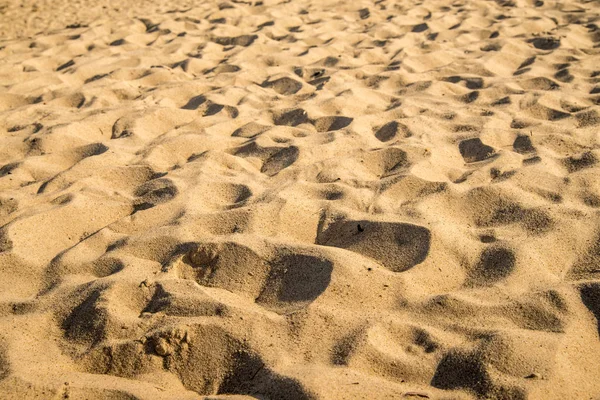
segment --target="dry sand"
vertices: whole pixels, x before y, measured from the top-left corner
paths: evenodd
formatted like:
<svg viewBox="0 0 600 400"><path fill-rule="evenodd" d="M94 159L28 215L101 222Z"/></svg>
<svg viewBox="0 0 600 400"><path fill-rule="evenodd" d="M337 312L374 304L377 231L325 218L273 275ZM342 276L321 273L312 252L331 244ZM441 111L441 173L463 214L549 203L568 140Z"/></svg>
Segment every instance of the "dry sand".
<svg viewBox="0 0 600 400"><path fill-rule="evenodd" d="M1 399L244 399L393 399L397 398L600 399L600 112L600 3L592 1L331 1L327 0L202 2L30 1L0 3L0 395Z"/></svg>

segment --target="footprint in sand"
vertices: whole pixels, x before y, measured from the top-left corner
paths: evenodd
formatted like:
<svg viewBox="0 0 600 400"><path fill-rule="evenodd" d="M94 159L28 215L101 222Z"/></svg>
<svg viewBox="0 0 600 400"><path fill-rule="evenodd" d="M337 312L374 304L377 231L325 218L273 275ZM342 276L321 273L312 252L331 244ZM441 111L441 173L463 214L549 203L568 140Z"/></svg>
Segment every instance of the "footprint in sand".
<svg viewBox="0 0 600 400"><path fill-rule="evenodd" d="M296 311L306 307L321 295L329 285L334 264L325 258L305 250L281 248L272 255L264 256L250 247L234 242L214 242L195 245L194 248L185 253L178 263L173 264L179 276L186 279L191 279L204 286L222 288L249 298L266 308L278 313L284 314Z"/></svg>

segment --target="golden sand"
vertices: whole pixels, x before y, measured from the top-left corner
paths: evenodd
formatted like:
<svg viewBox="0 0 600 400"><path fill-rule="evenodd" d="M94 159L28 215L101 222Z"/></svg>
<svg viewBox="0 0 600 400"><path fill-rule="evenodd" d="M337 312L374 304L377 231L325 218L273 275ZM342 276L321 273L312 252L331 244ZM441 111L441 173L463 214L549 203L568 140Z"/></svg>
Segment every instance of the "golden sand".
<svg viewBox="0 0 600 400"><path fill-rule="evenodd" d="M475 399L600 399L600 134L600 3L593 1L510 0L350 1L308 0L286 1L41 1L0 2L0 398L5 399Z"/></svg>

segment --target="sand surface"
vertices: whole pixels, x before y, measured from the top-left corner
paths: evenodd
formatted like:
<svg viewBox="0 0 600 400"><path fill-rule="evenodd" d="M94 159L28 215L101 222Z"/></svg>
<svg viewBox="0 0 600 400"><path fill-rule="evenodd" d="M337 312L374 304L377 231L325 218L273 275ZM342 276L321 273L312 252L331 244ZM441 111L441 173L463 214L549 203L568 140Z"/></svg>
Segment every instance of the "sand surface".
<svg viewBox="0 0 600 400"><path fill-rule="evenodd" d="M477 399L600 399L600 3L593 1L507 0L355 1L304 0L284 1L9 1L0 1L0 399Z"/></svg>

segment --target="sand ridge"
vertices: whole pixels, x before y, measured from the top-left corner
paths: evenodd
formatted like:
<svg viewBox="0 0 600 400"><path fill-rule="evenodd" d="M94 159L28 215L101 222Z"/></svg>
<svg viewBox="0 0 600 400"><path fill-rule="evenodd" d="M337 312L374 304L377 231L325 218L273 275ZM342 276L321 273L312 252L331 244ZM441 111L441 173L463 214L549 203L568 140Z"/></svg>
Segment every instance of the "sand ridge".
<svg viewBox="0 0 600 400"><path fill-rule="evenodd" d="M160 399L243 398L298 399L413 398L450 399L492 398L503 399L597 398L600 394L597 363L600 352L600 194L598 137L600 93L598 2L589 1L328 1L140 2L133 4L79 1L0 3L0 241L0 392L3 398Z"/></svg>

